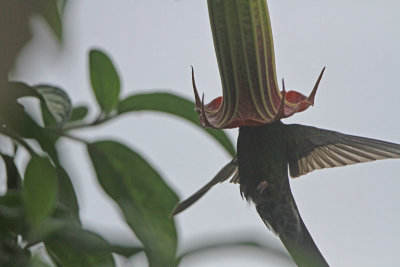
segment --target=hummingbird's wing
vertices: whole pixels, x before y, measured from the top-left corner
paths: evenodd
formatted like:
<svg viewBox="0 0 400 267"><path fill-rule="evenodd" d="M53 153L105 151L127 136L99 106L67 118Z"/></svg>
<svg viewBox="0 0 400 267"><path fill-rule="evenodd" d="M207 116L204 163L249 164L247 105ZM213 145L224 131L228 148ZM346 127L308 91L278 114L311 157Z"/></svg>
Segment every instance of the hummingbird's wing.
<svg viewBox="0 0 400 267"><path fill-rule="evenodd" d="M308 173L318 169L329 168L336 167L388 158L400 158L400 145L393 143L367 138L343 134L342 133L294 124L285 126L285 133L287 142L287 147L289 170L291 177L294 178Z"/></svg>
<svg viewBox="0 0 400 267"><path fill-rule="evenodd" d="M231 178L230 182L234 183L238 183L238 175L237 160L236 156L232 161L225 165L213 178L213 179L187 199L177 204L173 211L172 210L171 217L181 212L190 206L198 200L215 185L219 183L223 182L230 178Z"/></svg>

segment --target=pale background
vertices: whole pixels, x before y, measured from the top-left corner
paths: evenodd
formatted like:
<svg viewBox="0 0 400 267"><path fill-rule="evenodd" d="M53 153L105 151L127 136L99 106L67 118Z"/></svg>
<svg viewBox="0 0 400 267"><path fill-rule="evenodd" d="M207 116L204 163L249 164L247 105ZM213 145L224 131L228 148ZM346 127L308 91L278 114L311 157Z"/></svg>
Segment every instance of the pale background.
<svg viewBox="0 0 400 267"><path fill-rule="evenodd" d="M317 95L314 107L285 121L305 124L400 143L400 80L400 2L395 0L373 1L304 1L269 1L275 45L278 79L285 78L287 89L308 94L323 66L327 67ZM206 0L128 0L108 1L70 0L65 15L65 40L62 50L58 46L41 19L32 20L35 37L23 52L17 65L14 77L32 84L43 82L59 85L67 90L75 104L86 103L92 106L92 118L96 113L95 99L91 93L88 73L87 52L94 47L102 49L111 56L122 78L123 95L156 90L166 90L192 98L190 65L194 65L199 91L205 93L207 102L222 93L209 25ZM398 255L400 250L400 160L388 160L341 168L318 171L292 181L292 188L303 218L317 244L331 266L400 266ZM125 142L148 158L183 199L203 185L230 159L223 149L201 131L179 119L170 116L147 112L125 116L98 129L82 131L75 134L94 140L111 137ZM223 184L217 186L199 202L176 219L181 239L181 249L207 238L215 239L251 236L281 246L278 240L265 227L252 206L241 199L237 185ZM61 145L67 150L64 158L71 172L81 208L81 215L85 226L102 234L109 240L123 240L127 243L133 243L134 237L122 221L116 207L101 190L96 181L83 146L70 141L64 141ZM255 266L283 266L283 262L258 252L239 253L239 248L228 252L218 252L188 259L181 266ZM129 261L119 260L120 266L146 266L143 255ZM236 140L237 129L228 131L232 140Z"/></svg>

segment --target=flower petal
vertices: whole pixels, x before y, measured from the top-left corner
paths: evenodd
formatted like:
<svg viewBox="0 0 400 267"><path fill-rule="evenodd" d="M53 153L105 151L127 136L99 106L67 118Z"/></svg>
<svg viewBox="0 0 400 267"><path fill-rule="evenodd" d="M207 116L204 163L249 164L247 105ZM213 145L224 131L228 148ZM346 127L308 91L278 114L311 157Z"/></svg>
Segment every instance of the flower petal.
<svg viewBox="0 0 400 267"><path fill-rule="evenodd" d="M274 122L279 119L288 117L294 114L305 110L314 103L315 94L325 68L322 71L309 97L295 91L280 92L277 84L273 40L267 5L265 0L249 0L245 1L233 0L228 1L208 0L208 5L215 49L220 72L223 91L223 97L218 97L205 106L201 101L197 91L192 70L193 87L196 101L196 109L200 116L201 124L206 127L219 128L231 128L243 126L256 126Z"/></svg>

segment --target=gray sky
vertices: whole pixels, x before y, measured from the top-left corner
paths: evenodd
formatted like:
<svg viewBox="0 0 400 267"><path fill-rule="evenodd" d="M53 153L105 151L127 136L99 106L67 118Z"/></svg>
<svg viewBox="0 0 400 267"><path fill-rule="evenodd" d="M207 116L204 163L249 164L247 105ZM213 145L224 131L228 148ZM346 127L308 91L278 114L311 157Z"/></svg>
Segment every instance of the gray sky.
<svg viewBox="0 0 400 267"><path fill-rule="evenodd" d="M322 67L327 67L313 107L283 122L293 122L400 143L400 104L400 65L400 2L395 0L373 1L304 1L268 1L275 44L278 79L284 78L288 90L297 90L308 95ZM66 15L65 43L61 54L47 29L40 28L44 22L36 20L33 24L36 36L23 52L17 67L16 77L32 84L40 82L53 83L66 89L75 104L84 102L93 106L91 116L95 117L95 100L90 90L86 53L93 47L104 49L112 58L122 76L123 96L134 93L167 90L192 98L190 65L194 65L199 92L204 92L207 102L222 93L209 24L206 1L191 0L115 1L71 0ZM400 202L400 160L389 160L318 171L290 182L303 218L316 243L331 266L397 266L400 247L400 217L398 206ZM205 183L230 159L221 147L203 133L179 119L154 113L143 113L126 116L99 129L75 133L93 140L111 137L125 142L152 162L182 198L187 197ZM177 224L182 240L182 247L207 237L243 236L247 233L280 246L277 238L267 230L252 206L241 199L237 185L223 184L217 186L198 203L177 217ZM90 165L81 162L88 159L83 146L65 140L66 155L81 206L81 215L86 226L103 234L109 239L122 238L128 242L134 238L127 227L122 223L116 207L99 189ZM282 266L282 262L270 260L269 256L258 253L238 254L236 250L227 254L215 254L183 262L182 266ZM228 132L236 142L237 129ZM144 256L130 263L143 264Z"/></svg>

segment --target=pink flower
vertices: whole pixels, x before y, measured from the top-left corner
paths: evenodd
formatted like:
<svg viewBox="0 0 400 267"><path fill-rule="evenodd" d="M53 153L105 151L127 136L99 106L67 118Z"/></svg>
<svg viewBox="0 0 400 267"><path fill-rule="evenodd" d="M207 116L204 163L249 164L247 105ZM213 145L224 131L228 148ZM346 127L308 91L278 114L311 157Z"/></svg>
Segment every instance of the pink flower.
<svg viewBox="0 0 400 267"><path fill-rule="evenodd" d="M279 90L276 77L275 62L272 33L268 11L265 1L255 2L245 2L241 3L228 1L209 1L209 7L210 21L212 30L215 49L220 72L223 90L223 97L219 97L204 105L204 99L200 99L194 80L194 75L192 69L192 78L196 104L195 109L199 113L202 126L220 129L247 126L257 126L267 124L283 118L287 118L298 112L302 112L314 104L314 98L325 68L322 71L312 91L308 97L296 91L286 92L283 84L282 92Z"/></svg>
<svg viewBox="0 0 400 267"><path fill-rule="evenodd" d="M229 97L224 94L224 97L217 97L208 104L204 104L204 95L201 101L195 84L193 71L192 70L193 80L193 86L196 104L195 107L200 116L200 122L203 127L209 127L219 129L233 128L244 126L258 126L270 123L280 119L289 117L297 113L305 110L314 105L314 98L325 68L324 67L312 91L308 97L296 91L285 92L284 83L282 92L275 85L271 88L266 87L255 90L256 92L252 94L250 89L242 88L237 92L233 90L228 92Z"/></svg>

